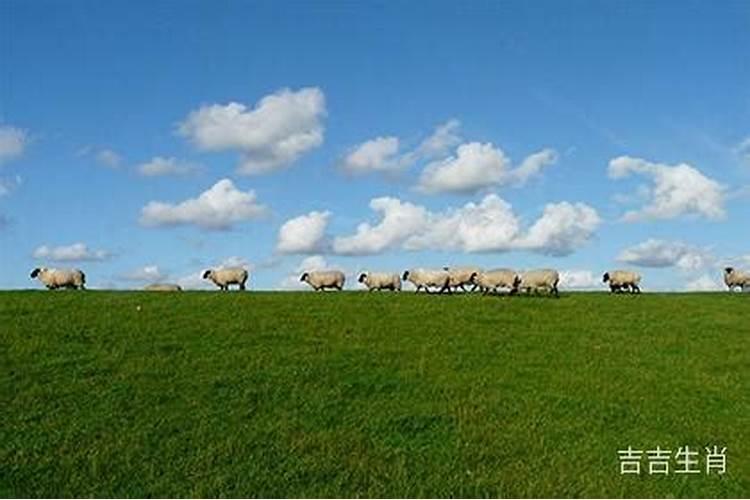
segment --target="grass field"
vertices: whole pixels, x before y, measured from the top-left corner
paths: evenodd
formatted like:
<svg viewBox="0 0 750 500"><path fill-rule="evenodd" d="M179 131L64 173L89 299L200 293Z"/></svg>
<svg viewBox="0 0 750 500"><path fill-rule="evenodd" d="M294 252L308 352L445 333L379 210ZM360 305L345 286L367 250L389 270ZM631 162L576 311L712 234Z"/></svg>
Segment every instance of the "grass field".
<svg viewBox="0 0 750 500"><path fill-rule="evenodd" d="M1 367L0 494L4 496L334 496L529 496L750 497L750 296L746 294L645 294L636 297L565 293L562 298L397 295L356 293L237 293L41 292L0 292ZM727 474L620 476L617 450L631 446L640 449L727 446Z"/></svg>

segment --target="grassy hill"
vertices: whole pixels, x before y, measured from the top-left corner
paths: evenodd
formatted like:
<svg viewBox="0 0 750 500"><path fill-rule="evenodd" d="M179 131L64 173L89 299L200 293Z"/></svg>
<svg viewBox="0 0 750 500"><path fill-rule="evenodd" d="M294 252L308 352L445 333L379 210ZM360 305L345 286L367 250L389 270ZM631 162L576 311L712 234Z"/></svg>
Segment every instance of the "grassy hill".
<svg viewBox="0 0 750 500"><path fill-rule="evenodd" d="M750 497L750 296L746 294L644 294L640 297L566 293L562 298L396 295L356 293L241 293L45 292L0 292L0 494L4 496L294 496L639 496ZM714 444L727 447L727 474L620 476L617 449L700 448Z"/></svg>

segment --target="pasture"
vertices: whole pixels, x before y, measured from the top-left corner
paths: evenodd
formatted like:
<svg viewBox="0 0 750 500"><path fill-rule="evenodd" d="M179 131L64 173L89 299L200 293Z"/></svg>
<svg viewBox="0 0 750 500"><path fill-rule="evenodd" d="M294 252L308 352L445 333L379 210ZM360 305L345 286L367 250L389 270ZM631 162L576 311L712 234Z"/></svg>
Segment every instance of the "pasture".
<svg viewBox="0 0 750 500"><path fill-rule="evenodd" d="M18 291L0 293L0 495L30 497L178 497L191 496L338 497L631 496L644 497L749 497L750 485L750 294L653 294L612 296L602 293L563 293L561 298L401 295L356 293L192 292L179 293ZM726 474L620 475L617 450L689 447L701 450L713 444L727 447Z"/></svg>

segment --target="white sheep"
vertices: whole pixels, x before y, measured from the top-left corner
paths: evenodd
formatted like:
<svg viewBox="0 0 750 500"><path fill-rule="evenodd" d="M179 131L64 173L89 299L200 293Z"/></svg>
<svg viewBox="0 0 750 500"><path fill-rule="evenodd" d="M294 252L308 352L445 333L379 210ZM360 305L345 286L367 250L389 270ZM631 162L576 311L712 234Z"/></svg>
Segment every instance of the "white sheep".
<svg viewBox="0 0 750 500"><path fill-rule="evenodd" d="M430 293L430 287L438 288L439 293L445 291L451 292L449 281L449 273L444 270L416 269L411 269L404 272L402 278L405 281L409 281L416 286L416 293L423 287L427 293Z"/></svg>
<svg viewBox="0 0 750 500"><path fill-rule="evenodd" d="M396 273L382 273L364 272L359 275L358 282L360 283L364 283L367 287L369 291L380 290L384 290L401 291L402 285L400 276Z"/></svg>
<svg viewBox="0 0 750 500"><path fill-rule="evenodd" d="M50 290L61 288L85 289L85 275L80 269L59 269L35 268L30 275L31 278L37 278Z"/></svg>
<svg viewBox="0 0 750 500"><path fill-rule="evenodd" d="M182 287L178 284L164 283L154 283L146 286L144 288L145 291L182 291Z"/></svg>
<svg viewBox="0 0 750 500"><path fill-rule="evenodd" d="M515 270L509 269L492 269L494 270L479 272L475 272L472 276L472 283L479 287L483 294L485 294L498 291L498 289L503 288L513 289L517 274Z"/></svg>
<svg viewBox="0 0 750 500"><path fill-rule="evenodd" d="M558 286L560 279L558 271L551 269L539 269L522 272L518 274L514 281L514 287L512 293L516 293L522 289L526 289L529 293L532 289L536 292L541 289L547 290L551 294L559 296Z"/></svg>
<svg viewBox="0 0 750 500"><path fill-rule="evenodd" d="M478 287L472 280L472 276L481 272L481 269L476 267L464 267L456 268L444 267L443 270L447 271L449 275L449 286L454 289L460 289L465 292L467 291L465 287L467 285L472 285L471 291L473 291Z"/></svg>
<svg viewBox="0 0 750 500"><path fill-rule="evenodd" d="M229 290L229 285L235 284L239 285L239 290L245 290L249 274L246 269L237 267L229 267L231 268L210 269L205 271L202 276L203 279L209 279L213 282L223 291Z"/></svg>
<svg viewBox="0 0 750 500"><path fill-rule="evenodd" d="M743 291L750 288L750 273L730 267L726 267L724 270L724 282L732 292L735 288L740 287Z"/></svg>
<svg viewBox="0 0 750 500"><path fill-rule="evenodd" d="M613 270L615 271L605 272L602 279L603 283L609 283L611 293L617 293L624 289L625 291L629 291L632 293L640 293L640 287L641 275L633 271L619 270Z"/></svg>
<svg viewBox="0 0 750 500"><path fill-rule="evenodd" d="M328 271L316 271L304 272L299 281L308 283L315 291L322 291L327 288L332 288L338 290L342 290L345 283L345 276L343 272L335 270Z"/></svg>

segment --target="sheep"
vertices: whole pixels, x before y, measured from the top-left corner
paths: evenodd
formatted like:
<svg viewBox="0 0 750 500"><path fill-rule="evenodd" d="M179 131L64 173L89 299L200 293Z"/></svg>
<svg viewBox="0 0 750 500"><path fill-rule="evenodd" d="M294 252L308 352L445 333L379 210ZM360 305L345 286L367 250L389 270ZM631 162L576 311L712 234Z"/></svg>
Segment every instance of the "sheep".
<svg viewBox="0 0 750 500"><path fill-rule="evenodd" d="M629 291L632 293L640 293L640 289L639 285L641 280L640 274L632 271L616 270L615 271L605 272L602 279L603 283L609 283L611 293L617 293L624 289L625 291Z"/></svg>
<svg viewBox="0 0 750 500"><path fill-rule="evenodd" d="M726 267L724 270L724 281L730 291L734 291L735 287L740 287L741 290L750 289L750 273L730 267Z"/></svg>
<svg viewBox="0 0 750 500"><path fill-rule="evenodd" d="M514 287L514 283L517 275L516 271L509 269L495 269L493 270L473 273L471 279L475 286L478 286L484 295L491 292L497 292L498 288L507 288L512 290Z"/></svg>
<svg viewBox="0 0 750 500"><path fill-rule="evenodd" d="M326 288L332 288L340 291L343 289L345 282L345 276L343 272L336 270L332 270L328 271L316 271L304 272L299 281L308 283L315 291L322 291Z"/></svg>
<svg viewBox="0 0 750 500"><path fill-rule="evenodd" d="M401 279L399 275L395 273L380 273L364 272L359 275L358 282L360 283L364 283L370 292L377 290L384 290L401 291L402 285Z"/></svg>
<svg viewBox="0 0 750 500"><path fill-rule="evenodd" d="M430 293L430 287L439 287L439 294L446 290L451 293L449 281L449 273L444 270L414 269L410 269L403 272L402 280L409 281L416 286L416 293L423 287L427 293Z"/></svg>
<svg viewBox="0 0 750 500"><path fill-rule="evenodd" d="M448 272L449 276L449 286L456 290L459 288L466 293L465 285L472 285L472 292L478 288L476 284L472 282L472 276L477 273L481 273L481 269L474 267L453 268L445 267L442 269Z"/></svg>
<svg viewBox="0 0 750 500"><path fill-rule="evenodd" d="M245 290L249 274L247 270L239 267L232 267L228 268L212 269L204 271L202 278L211 280L223 291L228 291L231 284L238 284L240 290Z"/></svg>
<svg viewBox="0 0 750 500"><path fill-rule="evenodd" d="M50 290L61 288L85 289L85 275L80 269L59 269L35 268L30 275L31 278L37 278Z"/></svg>
<svg viewBox="0 0 750 500"><path fill-rule="evenodd" d="M153 283L155 284L150 284L143 288L146 291L182 291L182 287L178 284L162 283Z"/></svg>
<svg viewBox="0 0 750 500"><path fill-rule="evenodd" d="M539 269L522 272L518 274L514 281L514 286L511 293L516 294L521 289L525 289L530 292L532 289L536 292L540 289L547 289L549 293L559 297L558 285L560 280L558 271L551 269Z"/></svg>

